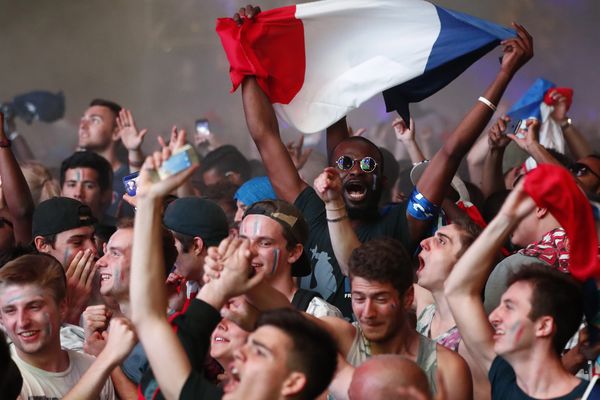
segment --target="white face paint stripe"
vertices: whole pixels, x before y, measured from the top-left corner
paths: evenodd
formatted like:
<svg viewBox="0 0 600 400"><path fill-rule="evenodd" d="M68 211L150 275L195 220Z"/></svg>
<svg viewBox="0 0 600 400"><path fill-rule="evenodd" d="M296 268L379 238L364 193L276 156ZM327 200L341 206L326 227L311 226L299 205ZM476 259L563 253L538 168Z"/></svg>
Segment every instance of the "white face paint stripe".
<svg viewBox="0 0 600 400"><path fill-rule="evenodd" d="M271 274L274 274L277 268L278 263L279 261L280 251L279 249L275 249L273 250L274 254L274 259Z"/></svg>

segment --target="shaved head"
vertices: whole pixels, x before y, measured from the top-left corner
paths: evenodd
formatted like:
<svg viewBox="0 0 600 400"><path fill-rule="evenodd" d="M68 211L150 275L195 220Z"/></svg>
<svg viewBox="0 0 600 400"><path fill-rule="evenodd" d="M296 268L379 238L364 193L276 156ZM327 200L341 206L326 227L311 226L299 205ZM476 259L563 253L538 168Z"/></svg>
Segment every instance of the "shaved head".
<svg viewBox="0 0 600 400"><path fill-rule="evenodd" d="M404 399L397 389L412 387L423 394L428 398L431 396L427 378L422 369L414 362L400 355L382 355L373 357L363 363L355 369L348 393L350 400L363 400Z"/></svg>

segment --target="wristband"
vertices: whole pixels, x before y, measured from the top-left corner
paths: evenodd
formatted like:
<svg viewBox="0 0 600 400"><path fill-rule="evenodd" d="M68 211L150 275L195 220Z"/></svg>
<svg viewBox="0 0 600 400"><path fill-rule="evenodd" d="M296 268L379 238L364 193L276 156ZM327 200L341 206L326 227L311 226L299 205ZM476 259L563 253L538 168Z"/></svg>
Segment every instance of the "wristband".
<svg viewBox="0 0 600 400"><path fill-rule="evenodd" d="M337 208L336 208L328 209L330 208L325 208L326 211L338 211L346 208L346 206L344 205L341 206Z"/></svg>
<svg viewBox="0 0 600 400"><path fill-rule="evenodd" d="M342 221L346 219L348 219L348 215L346 214L342 216L341 217L329 219L330 218L325 219L328 221L326 222L330 222L334 223Z"/></svg>
<svg viewBox="0 0 600 400"><path fill-rule="evenodd" d="M424 221L431 220L437 217L440 210L440 206L434 204L427 199L426 199L424 195L419 192L415 186L412 193L407 207L407 211L413 218Z"/></svg>
<svg viewBox="0 0 600 400"><path fill-rule="evenodd" d="M481 95L478 99L478 101L482 103L488 107L494 112L497 110L497 107L490 101L486 98L482 96Z"/></svg>

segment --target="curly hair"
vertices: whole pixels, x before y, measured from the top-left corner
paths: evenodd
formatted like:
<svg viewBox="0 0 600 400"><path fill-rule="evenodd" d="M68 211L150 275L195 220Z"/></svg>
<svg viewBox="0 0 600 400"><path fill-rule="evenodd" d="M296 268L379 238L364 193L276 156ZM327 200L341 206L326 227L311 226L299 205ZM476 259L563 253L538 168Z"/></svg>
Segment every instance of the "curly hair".
<svg viewBox="0 0 600 400"><path fill-rule="evenodd" d="M413 284L415 276L410 257L400 241L390 238L379 238L364 243L352 252L349 262L349 274L351 278L358 277L371 281L383 283L391 283L393 287L397 290L400 296L403 296L408 288Z"/></svg>

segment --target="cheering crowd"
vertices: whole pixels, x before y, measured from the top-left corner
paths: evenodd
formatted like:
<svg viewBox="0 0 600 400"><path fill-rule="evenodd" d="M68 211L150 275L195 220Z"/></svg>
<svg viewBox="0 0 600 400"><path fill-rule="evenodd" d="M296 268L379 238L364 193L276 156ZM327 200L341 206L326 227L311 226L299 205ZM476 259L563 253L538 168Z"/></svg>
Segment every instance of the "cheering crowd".
<svg viewBox="0 0 600 400"><path fill-rule="evenodd" d="M413 121L395 120L390 128L410 156L411 168L403 170L393 154L350 129L344 117L327 129L327 162L312 179L307 172L311 157L301 143L284 144L273 106L254 75L242 80L242 100L248 131L263 160L249 160L233 145L217 143L214 135L190 136L174 126L169 140L160 139L156 151L146 156L141 151L147 131L137 127L132 112L109 100L93 99L80 119L77 150L62 162L57 181L45 166L18 153L25 139L11 132L0 113L0 323L0 397L8 399L220 399L581 399L594 373L599 352L598 323L600 158L568 117L568 99L558 91L550 92L553 103L551 116L568 145L567 155L540 144L541 121L531 119L507 134L511 119L494 113L511 79L533 56L533 39L524 27L515 23L516 36L502 42L503 58L495 76L438 151L426 161ZM199 153L200 164L188 163L178 173L163 176L166 161L189 144ZM482 142L480 182L463 181L456 175L462 160L473 155ZM505 150L512 141L528 154L531 162L502 171ZM239 25L256 16L261 10L248 6L233 17ZM124 185L136 171L135 184Z"/></svg>

